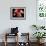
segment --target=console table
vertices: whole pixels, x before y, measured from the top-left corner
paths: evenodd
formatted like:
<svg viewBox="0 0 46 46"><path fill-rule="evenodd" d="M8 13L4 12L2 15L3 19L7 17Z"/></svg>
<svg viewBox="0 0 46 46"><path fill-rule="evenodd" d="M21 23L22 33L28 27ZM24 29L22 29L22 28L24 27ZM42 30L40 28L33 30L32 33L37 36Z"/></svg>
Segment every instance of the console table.
<svg viewBox="0 0 46 46"><path fill-rule="evenodd" d="M14 46L30 46L29 37L29 33L21 33L21 37L22 37L26 36L27 42L24 41L24 42L19 43L18 40L18 34L19 33L15 34L6 33L5 36L5 46L9 45L8 44L7 39L11 37L12 36L16 36L15 40L16 40L15 44L17 45Z"/></svg>

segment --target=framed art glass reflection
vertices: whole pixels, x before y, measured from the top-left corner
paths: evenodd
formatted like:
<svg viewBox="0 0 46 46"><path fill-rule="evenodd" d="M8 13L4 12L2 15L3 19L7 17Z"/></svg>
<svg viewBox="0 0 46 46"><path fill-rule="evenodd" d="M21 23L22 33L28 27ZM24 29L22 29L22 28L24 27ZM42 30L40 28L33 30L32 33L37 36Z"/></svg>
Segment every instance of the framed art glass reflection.
<svg viewBox="0 0 46 46"><path fill-rule="evenodd" d="M46 17L46 0L37 0L37 14L40 18L43 17L43 18Z"/></svg>

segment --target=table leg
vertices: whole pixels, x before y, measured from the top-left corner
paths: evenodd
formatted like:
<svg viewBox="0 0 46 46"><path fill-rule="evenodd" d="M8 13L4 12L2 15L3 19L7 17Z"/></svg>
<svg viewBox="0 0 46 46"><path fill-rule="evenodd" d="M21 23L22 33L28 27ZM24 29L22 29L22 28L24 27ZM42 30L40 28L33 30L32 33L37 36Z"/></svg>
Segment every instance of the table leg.
<svg viewBox="0 0 46 46"><path fill-rule="evenodd" d="M5 46L7 46L7 35L5 35Z"/></svg>

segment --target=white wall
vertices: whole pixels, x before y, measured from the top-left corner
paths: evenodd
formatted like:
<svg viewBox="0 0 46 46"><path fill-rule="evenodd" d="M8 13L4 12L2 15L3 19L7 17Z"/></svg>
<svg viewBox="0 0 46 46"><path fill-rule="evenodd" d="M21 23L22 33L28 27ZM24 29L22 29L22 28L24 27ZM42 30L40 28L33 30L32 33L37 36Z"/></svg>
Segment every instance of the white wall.
<svg viewBox="0 0 46 46"><path fill-rule="evenodd" d="M7 31L8 32L9 31L8 29L12 27L16 27L16 26L19 27L19 32L29 32L32 37L32 32L34 32L32 31L31 27L30 27L32 24L36 24L36 0L2 0L0 1L0 34L1 34ZM26 20L10 20L10 7L26 7ZM7 30L8 30L8 31Z"/></svg>

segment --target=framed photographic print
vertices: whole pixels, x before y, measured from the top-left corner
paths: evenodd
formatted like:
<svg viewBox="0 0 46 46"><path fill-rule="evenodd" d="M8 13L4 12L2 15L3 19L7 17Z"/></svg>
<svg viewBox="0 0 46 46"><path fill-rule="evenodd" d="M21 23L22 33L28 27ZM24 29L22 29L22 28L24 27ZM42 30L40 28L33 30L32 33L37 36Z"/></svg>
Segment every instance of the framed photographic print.
<svg viewBox="0 0 46 46"><path fill-rule="evenodd" d="M37 0L36 3L37 3L36 6L37 13L36 16L36 21L37 25L44 25L42 26L46 25L46 0Z"/></svg>
<svg viewBox="0 0 46 46"><path fill-rule="evenodd" d="M13 20L25 20L26 18L26 8L24 7L11 7L10 10L10 19Z"/></svg>

